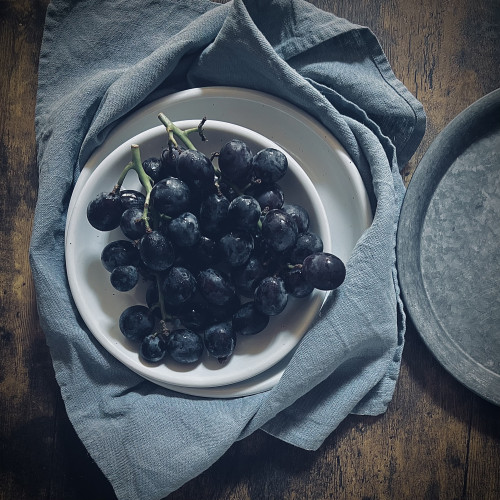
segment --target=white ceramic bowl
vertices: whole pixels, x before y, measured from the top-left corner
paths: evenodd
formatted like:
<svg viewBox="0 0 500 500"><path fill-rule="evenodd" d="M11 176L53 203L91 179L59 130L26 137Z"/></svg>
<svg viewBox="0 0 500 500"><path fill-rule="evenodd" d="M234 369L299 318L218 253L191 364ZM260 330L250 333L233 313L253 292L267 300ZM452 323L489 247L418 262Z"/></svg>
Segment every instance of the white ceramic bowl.
<svg viewBox="0 0 500 500"><path fill-rule="evenodd" d="M130 305L145 303L145 286L138 286L130 292L122 293L115 290L109 282L109 273L101 266L100 257L103 248L111 241L124 238L119 229L109 232L100 232L91 227L86 218L87 205L99 192L111 190L125 165L131 160L131 144L139 144L142 159L160 155L167 142L167 134L162 124L138 134L126 141L109 154L94 170L79 193L73 207L66 234L66 263L70 288L78 309L89 330L108 352L135 372L156 383L191 388L219 387L243 381L262 373L283 359L298 343L319 311L326 293L316 290L308 297L303 299L290 298L286 308L281 314L272 318L266 330L254 336L238 337L235 352L228 362L222 365L206 354L200 363L193 366L184 366L168 360L157 365L151 365L143 362L138 355L138 346L125 339L118 328L118 319L122 311ZM321 199L312 182L297 162L279 146L262 135L243 127L219 121L208 120L203 127L208 141L202 142L196 133L189 136L198 149L209 156L234 137L246 142L254 153L266 147L276 147L287 155L289 167L287 174L279 183L284 190L286 202L301 204L309 212L312 229L323 239L325 251L331 251L330 226ZM123 185L124 189L142 189L135 173L131 170ZM186 120L175 123L182 129L195 128L200 120Z"/></svg>

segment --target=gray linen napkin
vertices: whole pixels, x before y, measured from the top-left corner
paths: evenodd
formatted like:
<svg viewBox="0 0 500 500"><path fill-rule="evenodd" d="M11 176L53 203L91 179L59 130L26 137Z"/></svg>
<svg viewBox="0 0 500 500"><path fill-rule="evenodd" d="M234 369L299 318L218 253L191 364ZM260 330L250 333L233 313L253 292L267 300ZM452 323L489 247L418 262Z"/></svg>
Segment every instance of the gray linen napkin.
<svg viewBox="0 0 500 500"><path fill-rule="evenodd" d="M39 171L39 192L30 251L40 317L69 417L86 448L112 484L119 499L160 499L209 467L236 441L260 429L304 449L316 449L349 413L380 415L390 402L398 375L404 340L405 319L399 293L395 264L395 234L404 189L398 170L413 154L424 133L425 116L420 104L396 78L371 31L324 12L302 0L237 0L221 6L207 1L154 1L132 0L111 2L55 0L49 5L40 59L36 123ZM74 306L65 274L64 235L68 203L81 166L123 116L152 99L181 89L211 85L241 86L271 93L298 105L331 129L355 162L366 185L374 211L373 224L360 239L348 263L345 284L332 295L325 312L304 338L278 385L266 393L225 400L183 396L143 380L108 354L87 330Z"/></svg>

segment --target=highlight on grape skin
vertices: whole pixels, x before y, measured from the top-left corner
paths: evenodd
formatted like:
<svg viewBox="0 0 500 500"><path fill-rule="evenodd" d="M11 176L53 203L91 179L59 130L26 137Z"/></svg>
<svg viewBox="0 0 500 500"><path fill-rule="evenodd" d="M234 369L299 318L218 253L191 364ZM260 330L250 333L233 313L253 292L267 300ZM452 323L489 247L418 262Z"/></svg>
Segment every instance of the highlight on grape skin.
<svg viewBox="0 0 500 500"><path fill-rule="evenodd" d="M119 319L119 328L126 339L137 346L139 357L146 363L155 365L170 360L181 364L196 365L206 353L222 364L227 363L233 354L239 336L265 335L271 317L283 313L291 296L299 300L310 295L315 290L334 290L343 284L346 274L345 265L336 255L324 252L322 238L311 230L309 215L304 207L290 202L280 183L288 171L287 156L275 148L267 148L254 152L239 138L232 139L210 158L197 150L189 138L193 132L203 136L203 120L196 129L181 130L160 112L159 117L166 129L165 146L156 156L141 159L140 145L132 145L130 160L109 192L99 192L87 207L87 220L98 231L121 230L121 236L103 247L100 261L109 275L110 283L120 294L134 291L140 279L147 282L146 293L142 302L124 309ZM133 169L143 189L122 189L123 180Z"/></svg>

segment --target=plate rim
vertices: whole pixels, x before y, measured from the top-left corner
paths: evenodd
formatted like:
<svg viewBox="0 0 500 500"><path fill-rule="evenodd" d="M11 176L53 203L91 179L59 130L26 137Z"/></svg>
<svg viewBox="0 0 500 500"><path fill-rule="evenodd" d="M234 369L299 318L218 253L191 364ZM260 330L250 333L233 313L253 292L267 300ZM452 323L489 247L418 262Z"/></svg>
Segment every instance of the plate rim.
<svg viewBox="0 0 500 500"><path fill-rule="evenodd" d="M405 194L398 224L396 247L396 261L403 303L415 327L425 344L441 365L458 381L473 392L493 404L500 405L500 375L479 364L457 344L453 344L459 357L452 359L445 355L451 351L447 347L450 337L437 316L425 288L420 270L421 240L420 236L428 207L439 184L455 159L465 152L475 141L483 137L488 132L489 118L500 116L500 89L496 89L477 100L457 115L436 137L420 161L412 176ZM494 123L500 131L498 118Z"/></svg>

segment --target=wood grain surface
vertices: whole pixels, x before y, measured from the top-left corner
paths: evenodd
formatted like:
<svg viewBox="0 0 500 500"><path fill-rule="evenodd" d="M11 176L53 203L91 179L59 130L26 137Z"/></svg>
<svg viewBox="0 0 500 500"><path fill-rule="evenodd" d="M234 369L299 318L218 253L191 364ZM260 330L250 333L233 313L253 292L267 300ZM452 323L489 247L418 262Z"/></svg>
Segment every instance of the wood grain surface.
<svg viewBox="0 0 500 500"><path fill-rule="evenodd" d="M400 379L388 411L380 417L349 416L316 452L303 451L259 432L233 445L217 463L169 496L168 500L345 499L462 499L497 500L500 496L500 409L468 391L438 364L409 321ZM0 2L0 205L1 213L0 264L0 500L112 500L113 491L76 436L66 414L38 318L28 258L28 248L37 194L37 171L34 123L38 58L48 0L9 0ZM443 127L463 109L500 85L500 5L498 0L315 0L312 4L358 24L370 27L379 40L396 75L423 104L428 118L427 131L420 147L403 172L407 183L423 154Z"/></svg>

